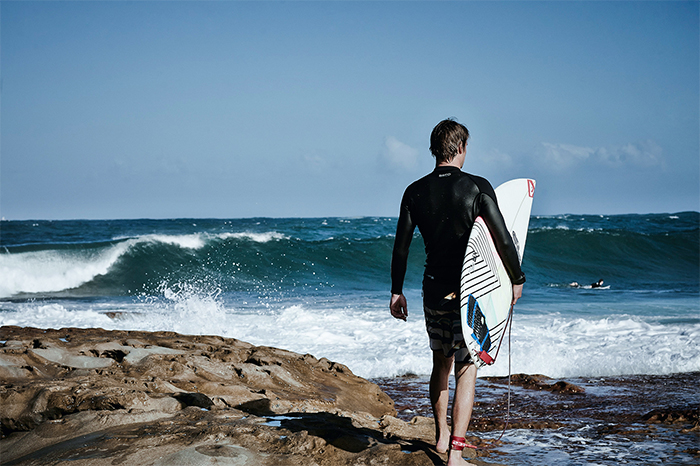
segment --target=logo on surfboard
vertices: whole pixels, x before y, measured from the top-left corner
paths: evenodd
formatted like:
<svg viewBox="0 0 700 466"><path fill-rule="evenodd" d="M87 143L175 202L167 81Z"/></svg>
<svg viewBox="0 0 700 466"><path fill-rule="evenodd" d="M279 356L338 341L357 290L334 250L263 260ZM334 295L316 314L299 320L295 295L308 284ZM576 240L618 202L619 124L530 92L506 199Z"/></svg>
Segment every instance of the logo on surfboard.
<svg viewBox="0 0 700 466"><path fill-rule="evenodd" d="M530 198L534 198L535 186L534 180L528 179L527 178L528 190L528 195Z"/></svg>
<svg viewBox="0 0 700 466"><path fill-rule="evenodd" d="M489 329L484 316L477 300L471 293L468 297L467 316L467 321L473 331L471 337L478 346L479 350L477 354L482 361L487 364L492 364L495 360L487 353L491 348L491 341Z"/></svg>

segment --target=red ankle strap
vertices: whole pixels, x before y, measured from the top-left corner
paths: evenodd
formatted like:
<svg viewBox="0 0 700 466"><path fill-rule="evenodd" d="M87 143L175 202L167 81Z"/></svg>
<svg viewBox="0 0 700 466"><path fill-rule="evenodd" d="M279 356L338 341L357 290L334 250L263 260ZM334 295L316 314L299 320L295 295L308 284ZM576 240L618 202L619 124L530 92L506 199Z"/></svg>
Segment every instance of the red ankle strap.
<svg viewBox="0 0 700 466"><path fill-rule="evenodd" d="M458 437L452 436L450 437L451 445L451 449L459 451L463 450L467 445L466 443L466 439L463 437Z"/></svg>
<svg viewBox="0 0 700 466"><path fill-rule="evenodd" d="M469 444L466 443L466 438L462 437L451 436L450 438L451 444L451 449L453 450L460 451L464 449L465 448L477 449L477 447L473 445Z"/></svg>

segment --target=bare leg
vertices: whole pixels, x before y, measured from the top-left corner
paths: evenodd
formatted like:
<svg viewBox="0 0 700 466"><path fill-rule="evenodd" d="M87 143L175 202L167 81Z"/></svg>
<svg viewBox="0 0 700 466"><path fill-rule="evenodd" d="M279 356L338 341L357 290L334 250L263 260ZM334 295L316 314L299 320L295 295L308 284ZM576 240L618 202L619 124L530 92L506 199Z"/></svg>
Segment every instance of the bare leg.
<svg viewBox="0 0 700 466"><path fill-rule="evenodd" d="M465 364L457 363L455 371L456 384L452 415L452 435L458 437L465 437L466 432L471 418L474 400L477 369L474 364ZM450 450L448 461L448 466L464 465L469 464L463 459L461 450Z"/></svg>
<svg viewBox="0 0 700 466"><path fill-rule="evenodd" d="M447 414L449 403L449 378L453 363L454 357L446 358L442 351L433 351L433 366L430 381L429 390L436 431L436 450L440 453L444 453L448 451L450 442L450 431L447 421Z"/></svg>

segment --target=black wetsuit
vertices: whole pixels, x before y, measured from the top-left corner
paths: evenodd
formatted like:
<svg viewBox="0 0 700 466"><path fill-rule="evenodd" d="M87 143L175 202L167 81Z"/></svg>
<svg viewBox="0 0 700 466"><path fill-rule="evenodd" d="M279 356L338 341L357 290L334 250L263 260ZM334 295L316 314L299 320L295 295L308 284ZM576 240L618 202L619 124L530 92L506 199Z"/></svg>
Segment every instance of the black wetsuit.
<svg viewBox="0 0 700 466"><path fill-rule="evenodd" d="M491 231L496 247L513 284L525 283L525 277L520 267L517 253L497 205L494 190L486 179L465 173L453 166L442 166L410 185L406 190L402 200L391 264L392 294L401 294L407 265L408 252L416 225L425 241L426 261L423 285L424 305L437 310L443 298L453 292L459 294L461 270L469 235L476 218L481 216Z"/></svg>

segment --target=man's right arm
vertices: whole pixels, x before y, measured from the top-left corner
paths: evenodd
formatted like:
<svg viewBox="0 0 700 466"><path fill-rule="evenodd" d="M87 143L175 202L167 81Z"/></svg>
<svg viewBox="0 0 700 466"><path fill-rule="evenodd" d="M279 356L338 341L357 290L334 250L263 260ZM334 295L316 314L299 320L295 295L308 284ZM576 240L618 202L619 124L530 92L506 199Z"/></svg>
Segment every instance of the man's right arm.
<svg viewBox="0 0 700 466"><path fill-rule="evenodd" d="M406 320L408 313L406 299L402 292L403 285L407 268L407 264L409 249L415 227L407 203L407 197L405 193L402 200L392 256L391 267L391 278L392 282L391 289L392 295L390 303L390 309L392 316L398 319Z"/></svg>
<svg viewBox="0 0 700 466"><path fill-rule="evenodd" d="M485 221L494 240L494 243L505 268L511 280L514 285L522 285L525 281L525 276L521 269L517 251L513 242L511 235L508 231L495 199L495 192L491 195L485 192L481 192L479 202L479 214Z"/></svg>

